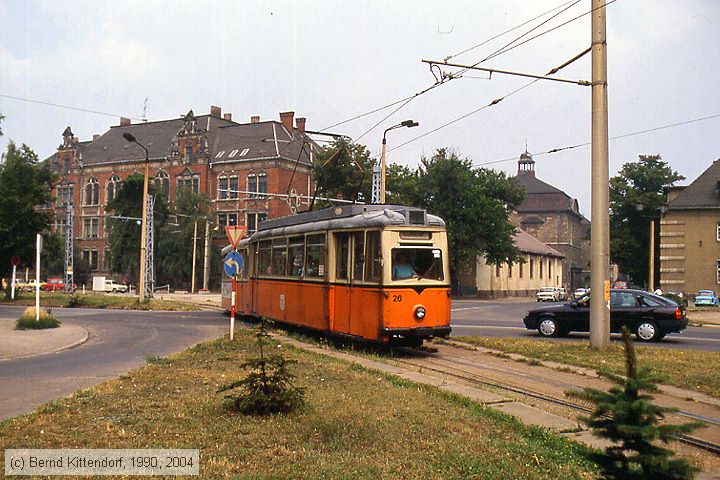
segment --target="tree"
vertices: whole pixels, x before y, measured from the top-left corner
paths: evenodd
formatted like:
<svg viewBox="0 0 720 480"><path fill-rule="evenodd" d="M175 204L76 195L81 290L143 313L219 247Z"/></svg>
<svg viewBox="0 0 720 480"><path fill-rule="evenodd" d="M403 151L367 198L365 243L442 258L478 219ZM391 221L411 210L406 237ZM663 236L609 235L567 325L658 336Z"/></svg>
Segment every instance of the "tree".
<svg viewBox="0 0 720 480"><path fill-rule="evenodd" d="M51 211L35 207L45 205L51 200L51 189L54 177L47 166L39 164L37 156L26 144L19 148L11 141L7 147L4 163L0 164L0 266L0 272L5 277L11 269L8 259L13 255L19 255L24 265L32 266L35 255L35 234L46 232L52 219Z"/></svg>
<svg viewBox="0 0 720 480"><path fill-rule="evenodd" d="M635 284L643 284L648 277L650 236L649 231L650 217L657 217L658 208L665 202L665 193L667 188L685 177L673 170L661 159L660 155L640 155L638 161L625 163L617 176L610 178L610 252L612 261L618 264L621 271L628 275ZM655 248L655 278L659 278L659 263L660 249ZM659 245L659 228L655 228L655 245ZM637 204L643 204L642 211L637 210ZM648 286L651 290L655 286Z"/></svg>
<svg viewBox="0 0 720 480"><path fill-rule="evenodd" d="M607 392L595 389L587 388L581 392L569 391L569 395L589 401L596 406L592 415L581 419L600 436L614 443L602 453L594 455L594 459L604 471L608 478L617 479L692 479L697 469L683 459L671 459L672 451L655 444L660 441L666 444L678 434L690 432L702 425L701 423L689 423L681 425L660 425L659 421L668 413L678 410L651 404L652 397L649 393L658 391L658 377L652 375L647 367L638 369L636 357L628 329L623 326L623 339L625 347L626 369L626 377L605 372L601 374L617 384Z"/></svg>
<svg viewBox="0 0 720 480"><path fill-rule="evenodd" d="M370 156L369 152L365 146L353 143L343 137L337 139L331 144L316 154L313 169L313 175L316 181L316 196L334 198L340 196L344 199L369 203L371 196L372 168L375 162Z"/></svg>
<svg viewBox="0 0 720 480"><path fill-rule="evenodd" d="M509 206L520 203L524 196L521 187L504 173L485 169L474 169L469 159L462 159L454 152L444 148L438 150L429 158L422 158L416 173L417 185L412 187L412 178L404 178L405 185L403 189L407 195L414 196L413 204L443 218L447 226L452 275L457 274L462 266L475 261L476 256L484 255L489 263L497 264L521 261L521 256L513 241L515 227L509 220Z"/></svg>
<svg viewBox="0 0 720 480"><path fill-rule="evenodd" d="M210 199L205 193L195 193L188 189L179 189L176 194L174 216L178 220L172 223L168 222L158 231L156 246L156 271L158 283L177 285L181 282L185 287L191 284L194 224L197 220L198 224L197 234L200 237L204 231L204 226L209 211ZM201 248L205 241L199 239L197 243L198 250L197 254L198 264L196 275L201 271L201 263L203 256Z"/></svg>
<svg viewBox="0 0 720 480"><path fill-rule="evenodd" d="M110 267L113 272L120 273L128 277L131 282L138 283L139 255L141 228L137 221L108 218L107 223L108 239L110 255ZM121 182L117 195L108 204L106 210L116 216L141 218L143 183L144 177L139 174L133 174ZM167 221L168 209L167 202L161 192L156 192L152 183L149 188L149 193L156 195L156 199L154 211L155 241L156 245L160 243L159 233ZM157 254L154 260L157 264Z"/></svg>

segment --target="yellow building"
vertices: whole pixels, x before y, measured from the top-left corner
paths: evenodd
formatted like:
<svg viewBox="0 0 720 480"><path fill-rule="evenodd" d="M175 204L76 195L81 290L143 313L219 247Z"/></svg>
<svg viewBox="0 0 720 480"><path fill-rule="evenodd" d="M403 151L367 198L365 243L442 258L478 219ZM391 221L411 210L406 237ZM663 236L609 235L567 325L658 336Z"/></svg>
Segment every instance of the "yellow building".
<svg viewBox="0 0 720 480"><path fill-rule="evenodd" d="M692 293L702 289L718 290L720 286L720 160L716 160L712 165L687 187L672 187L668 193L668 210L660 221L660 286L663 291L680 291Z"/></svg>

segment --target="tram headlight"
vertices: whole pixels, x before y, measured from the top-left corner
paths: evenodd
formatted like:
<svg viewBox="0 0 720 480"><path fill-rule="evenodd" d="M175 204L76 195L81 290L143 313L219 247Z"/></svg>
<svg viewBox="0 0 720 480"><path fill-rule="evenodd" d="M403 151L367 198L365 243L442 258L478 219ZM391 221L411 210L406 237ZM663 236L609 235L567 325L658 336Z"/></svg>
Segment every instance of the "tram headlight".
<svg viewBox="0 0 720 480"><path fill-rule="evenodd" d="M419 320L421 320L425 318L426 314L426 310L424 307L420 306L418 306L415 310L415 317Z"/></svg>

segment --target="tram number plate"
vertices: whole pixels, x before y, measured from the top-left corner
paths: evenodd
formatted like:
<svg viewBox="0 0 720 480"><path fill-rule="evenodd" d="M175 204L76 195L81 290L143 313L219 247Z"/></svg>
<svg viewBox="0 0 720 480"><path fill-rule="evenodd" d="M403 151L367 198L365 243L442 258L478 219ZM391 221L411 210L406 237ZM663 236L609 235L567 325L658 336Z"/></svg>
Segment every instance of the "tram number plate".
<svg viewBox="0 0 720 480"><path fill-rule="evenodd" d="M392 295L392 301L395 302L402 302L403 298L402 295Z"/></svg>

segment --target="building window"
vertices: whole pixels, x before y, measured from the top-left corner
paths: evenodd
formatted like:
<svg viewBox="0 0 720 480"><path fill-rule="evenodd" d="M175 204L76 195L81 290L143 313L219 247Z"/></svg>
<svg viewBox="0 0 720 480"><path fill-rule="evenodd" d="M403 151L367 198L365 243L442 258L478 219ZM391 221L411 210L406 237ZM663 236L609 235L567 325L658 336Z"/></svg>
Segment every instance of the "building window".
<svg viewBox="0 0 720 480"><path fill-rule="evenodd" d="M495 271L496 277L500 277L501 269L500 265L498 264L496 264L495 267Z"/></svg>
<svg viewBox="0 0 720 480"><path fill-rule="evenodd" d="M83 238L99 238L99 218L83 218Z"/></svg>
<svg viewBox="0 0 720 480"><path fill-rule="evenodd" d="M508 278L512 278L513 265L512 263L508 263Z"/></svg>
<svg viewBox="0 0 720 480"><path fill-rule="evenodd" d="M534 260L532 259L530 259L529 264L529 276L531 279L534 278Z"/></svg>
<svg viewBox="0 0 720 480"><path fill-rule="evenodd" d="M246 221L247 229L248 233L254 233L258 229L259 223L267 219L267 213L247 213L246 216Z"/></svg>
<svg viewBox="0 0 720 480"><path fill-rule="evenodd" d="M542 279L543 277L543 260L542 256L539 260L539 278Z"/></svg>
<svg viewBox="0 0 720 480"><path fill-rule="evenodd" d="M223 229L227 226L237 226L238 214L236 213L218 213L218 225Z"/></svg>
<svg viewBox="0 0 720 480"><path fill-rule="evenodd" d="M189 176L185 177L179 177L177 180L177 185L178 189L188 189L195 193L199 193L199 177L195 176Z"/></svg>
<svg viewBox="0 0 720 480"><path fill-rule="evenodd" d="M716 233L716 240L720 242L720 222L717 222Z"/></svg>
<svg viewBox="0 0 720 480"><path fill-rule="evenodd" d="M521 262L519 262L519 278L523 278L523 268L524 264L521 260Z"/></svg>
<svg viewBox="0 0 720 480"><path fill-rule="evenodd" d="M720 284L720 260L717 260L716 263L716 283Z"/></svg>
<svg viewBox="0 0 720 480"><path fill-rule="evenodd" d="M552 278L552 259L548 258L548 279L551 280Z"/></svg>
<svg viewBox="0 0 720 480"><path fill-rule="evenodd" d="M74 205L74 185L65 185L63 186L58 186L57 191L58 191L57 198L57 202L58 206L63 207L70 206Z"/></svg>
<svg viewBox="0 0 720 480"><path fill-rule="evenodd" d="M120 179L117 175L112 175L108 181L106 189L106 203L108 203L116 197L119 190L120 184Z"/></svg>
<svg viewBox="0 0 720 480"><path fill-rule="evenodd" d="M238 199L239 185L238 178L235 174L230 176L222 176L218 178L218 199L222 200L227 199Z"/></svg>
<svg viewBox="0 0 720 480"><path fill-rule="evenodd" d="M83 257L88 263L89 267L91 271L99 271L99 258L98 251L94 249L83 249Z"/></svg>
<svg viewBox="0 0 720 480"><path fill-rule="evenodd" d="M268 190L267 189L267 178L266 174L252 174L247 176L247 191L250 192L249 197L252 198L261 198L266 196L261 194L266 194Z"/></svg>
<svg viewBox="0 0 720 480"><path fill-rule="evenodd" d="M67 224L67 220L63 215L63 218L56 219L56 221L54 225L55 229L55 233L62 238L64 238L66 233Z"/></svg>
<svg viewBox="0 0 720 480"><path fill-rule="evenodd" d="M93 177L87 180L85 187L85 200L84 205L90 206L99 204L99 183L97 178Z"/></svg>
<svg viewBox="0 0 720 480"><path fill-rule="evenodd" d="M156 176L153 181L154 186L157 191L161 191L165 196L167 198L169 198L169 177L167 173L160 171Z"/></svg>
<svg viewBox="0 0 720 480"><path fill-rule="evenodd" d="M184 164L188 164L192 163L193 159L193 151L192 144L190 143L186 143L185 145L184 158Z"/></svg>

